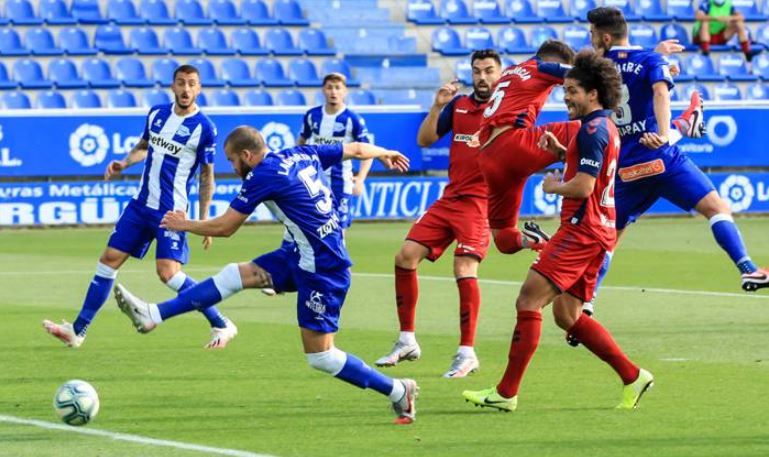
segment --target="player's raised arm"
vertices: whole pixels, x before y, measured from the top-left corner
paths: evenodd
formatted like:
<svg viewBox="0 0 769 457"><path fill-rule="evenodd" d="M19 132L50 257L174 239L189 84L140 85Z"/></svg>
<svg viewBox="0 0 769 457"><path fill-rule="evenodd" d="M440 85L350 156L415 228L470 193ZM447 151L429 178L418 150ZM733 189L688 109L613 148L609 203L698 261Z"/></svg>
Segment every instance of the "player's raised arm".
<svg viewBox="0 0 769 457"><path fill-rule="evenodd" d="M106 182L113 177L119 175L124 170L136 163L143 161L146 157L148 150L148 141L144 139L140 139L134 147L129 153L125 159L118 161L114 160L109 163L105 171L104 178Z"/></svg>
<svg viewBox="0 0 769 457"><path fill-rule="evenodd" d="M196 234L201 236L222 237L228 237L235 233L248 217L248 214L244 214L229 207L225 213L212 219L202 220L193 220L187 219L185 212L180 210L167 212L162 219L160 227L176 231L182 231Z"/></svg>
<svg viewBox="0 0 769 457"><path fill-rule="evenodd" d="M434 101L427 115L420 125L417 137L417 144L421 147L428 147L438 141L443 134L447 133L451 128L452 110L443 110L455 97L459 89L459 82L455 80L444 85L436 91Z"/></svg>
<svg viewBox="0 0 769 457"><path fill-rule="evenodd" d="M668 143L669 139L669 132L671 119L670 96L668 84L666 81L658 81L653 86L653 102L654 112L658 127L658 132L649 132L645 133L640 141L640 143L652 149L657 149Z"/></svg>
<svg viewBox="0 0 769 457"><path fill-rule="evenodd" d="M367 143L360 143L356 142L343 145L343 151L342 160L357 159L357 160L374 159L378 159L389 169L394 169L403 172L407 172L409 168L409 159L398 151L390 150Z"/></svg>

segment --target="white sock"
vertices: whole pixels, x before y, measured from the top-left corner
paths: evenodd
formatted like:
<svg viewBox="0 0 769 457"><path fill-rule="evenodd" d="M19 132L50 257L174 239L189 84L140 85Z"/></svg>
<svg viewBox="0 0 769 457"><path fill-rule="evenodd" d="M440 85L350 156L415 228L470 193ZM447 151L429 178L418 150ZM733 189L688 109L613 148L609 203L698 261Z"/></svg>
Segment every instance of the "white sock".
<svg viewBox="0 0 769 457"><path fill-rule="evenodd" d="M470 346L459 346L456 354L460 354L466 357L475 357L476 355L474 349L474 347Z"/></svg>
<svg viewBox="0 0 769 457"><path fill-rule="evenodd" d="M158 306L155 304L148 304L148 307L151 320L156 324L159 324L163 322L163 320L159 312Z"/></svg>
<svg viewBox="0 0 769 457"><path fill-rule="evenodd" d="M399 341L404 344L414 344L416 343L415 332L401 331L399 337Z"/></svg>
<svg viewBox="0 0 769 457"><path fill-rule="evenodd" d="M186 273L180 271L175 274L166 282L166 286L172 290L178 292L183 285L187 277Z"/></svg>
<svg viewBox="0 0 769 457"><path fill-rule="evenodd" d="M393 389L388 396L389 400L393 402L396 402L402 399L406 392L405 386L399 379L393 379Z"/></svg>

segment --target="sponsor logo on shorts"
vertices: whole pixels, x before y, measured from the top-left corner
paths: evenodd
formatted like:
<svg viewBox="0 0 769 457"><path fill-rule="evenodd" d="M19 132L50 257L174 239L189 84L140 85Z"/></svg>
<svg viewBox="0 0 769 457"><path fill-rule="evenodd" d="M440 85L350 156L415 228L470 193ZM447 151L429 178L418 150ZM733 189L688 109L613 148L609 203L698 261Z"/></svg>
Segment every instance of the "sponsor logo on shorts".
<svg viewBox="0 0 769 457"><path fill-rule="evenodd" d="M737 212L744 211L750 208L755 194L754 186L748 177L741 175L730 175L719 185L719 192L722 198L729 204L732 211Z"/></svg>
<svg viewBox="0 0 769 457"><path fill-rule="evenodd" d="M322 303L323 294L317 291L313 290L310 294L309 299L305 301L305 306L315 313L318 314L323 314L326 310L326 306Z"/></svg>
<svg viewBox="0 0 769 457"><path fill-rule="evenodd" d="M665 165L661 158L651 161L638 164L626 167L620 168L618 173L622 181L626 183L645 178L661 174L665 172Z"/></svg>
<svg viewBox="0 0 769 457"><path fill-rule="evenodd" d="M182 239L181 238L178 232L169 230L165 230L163 233L164 238L168 238L174 241L179 241Z"/></svg>

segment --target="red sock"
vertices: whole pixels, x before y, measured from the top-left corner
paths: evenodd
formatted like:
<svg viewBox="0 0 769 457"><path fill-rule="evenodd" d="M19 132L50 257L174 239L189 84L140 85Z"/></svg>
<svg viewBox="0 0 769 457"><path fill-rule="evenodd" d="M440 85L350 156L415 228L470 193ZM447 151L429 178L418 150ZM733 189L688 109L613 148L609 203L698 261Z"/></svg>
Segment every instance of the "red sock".
<svg viewBox="0 0 769 457"><path fill-rule="evenodd" d="M741 41L740 44L741 49L743 53L747 56L750 54L751 50L750 42L748 41Z"/></svg>
<svg viewBox="0 0 769 457"><path fill-rule="evenodd" d="M701 42L700 44L703 52L706 56L707 55L710 53L710 42Z"/></svg>
<svg viewBox="0 0 769 457"><path fill-rule="evenodd" d="M523 234L515 227L508 227L498 231L494 237L495 245L500 252L506 254L513 254L523 249Z"/></svg>
<svg viewBox="0 0 769 457"><path fill-rule="evenodd" d="M528 365L536 350L540 338L542 321L542 316L540 312L532 311L518 311L517 316L517 322L512 339L508 359L508 364L505 372L500 382L497 386L497 392L504 397L509 398L517 395L522 377Z"/></svg>
<svg viewBox="0 0 769 457"><path fill-rule="evenodd" d="M416 305L418 297L418 282L416 270L405 269L395 266L395 282L397 311L400 324L400 330L413 332L415 328L415 321Z"/></svg>
<svg viewBox="0 0 769 457"><path fill-rule="evenodd" d="M460 330L461 334L460 345L465 346L473 346L476 332L477 320L480 304L480 292L476 277L465 277L457 279L460 301Z"/></svg>
<svg viewBox="0 0 769 457"><path fill-rule="evenodd" d="M624 384L630 384L638 378L639 372L639 368L630 361L613 339L609 332L597 321L583 313L577 321L567 332L577 338L587 348L601 359L610 365L620 376Z"/></svg>

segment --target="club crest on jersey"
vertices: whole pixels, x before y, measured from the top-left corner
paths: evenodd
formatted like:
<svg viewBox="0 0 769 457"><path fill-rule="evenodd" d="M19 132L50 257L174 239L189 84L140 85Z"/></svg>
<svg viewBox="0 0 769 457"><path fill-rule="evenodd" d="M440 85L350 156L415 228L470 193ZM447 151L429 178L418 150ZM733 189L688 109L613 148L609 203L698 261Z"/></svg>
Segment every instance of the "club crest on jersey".
<svg viewBox="0 0 769 457"><path fill-rule="evenodd" d="M184 125L180 125L175 135L176 136L183 137L187 137L191 135L191 133L188 127Z"/></svg>
<svg viewBox="0 0 769 457"><path fill-rule="evenodd" d="M339 122L335 122L333 127L333 131L336 133L338 132L342 132L346 129L346 125Z"/></svg>

